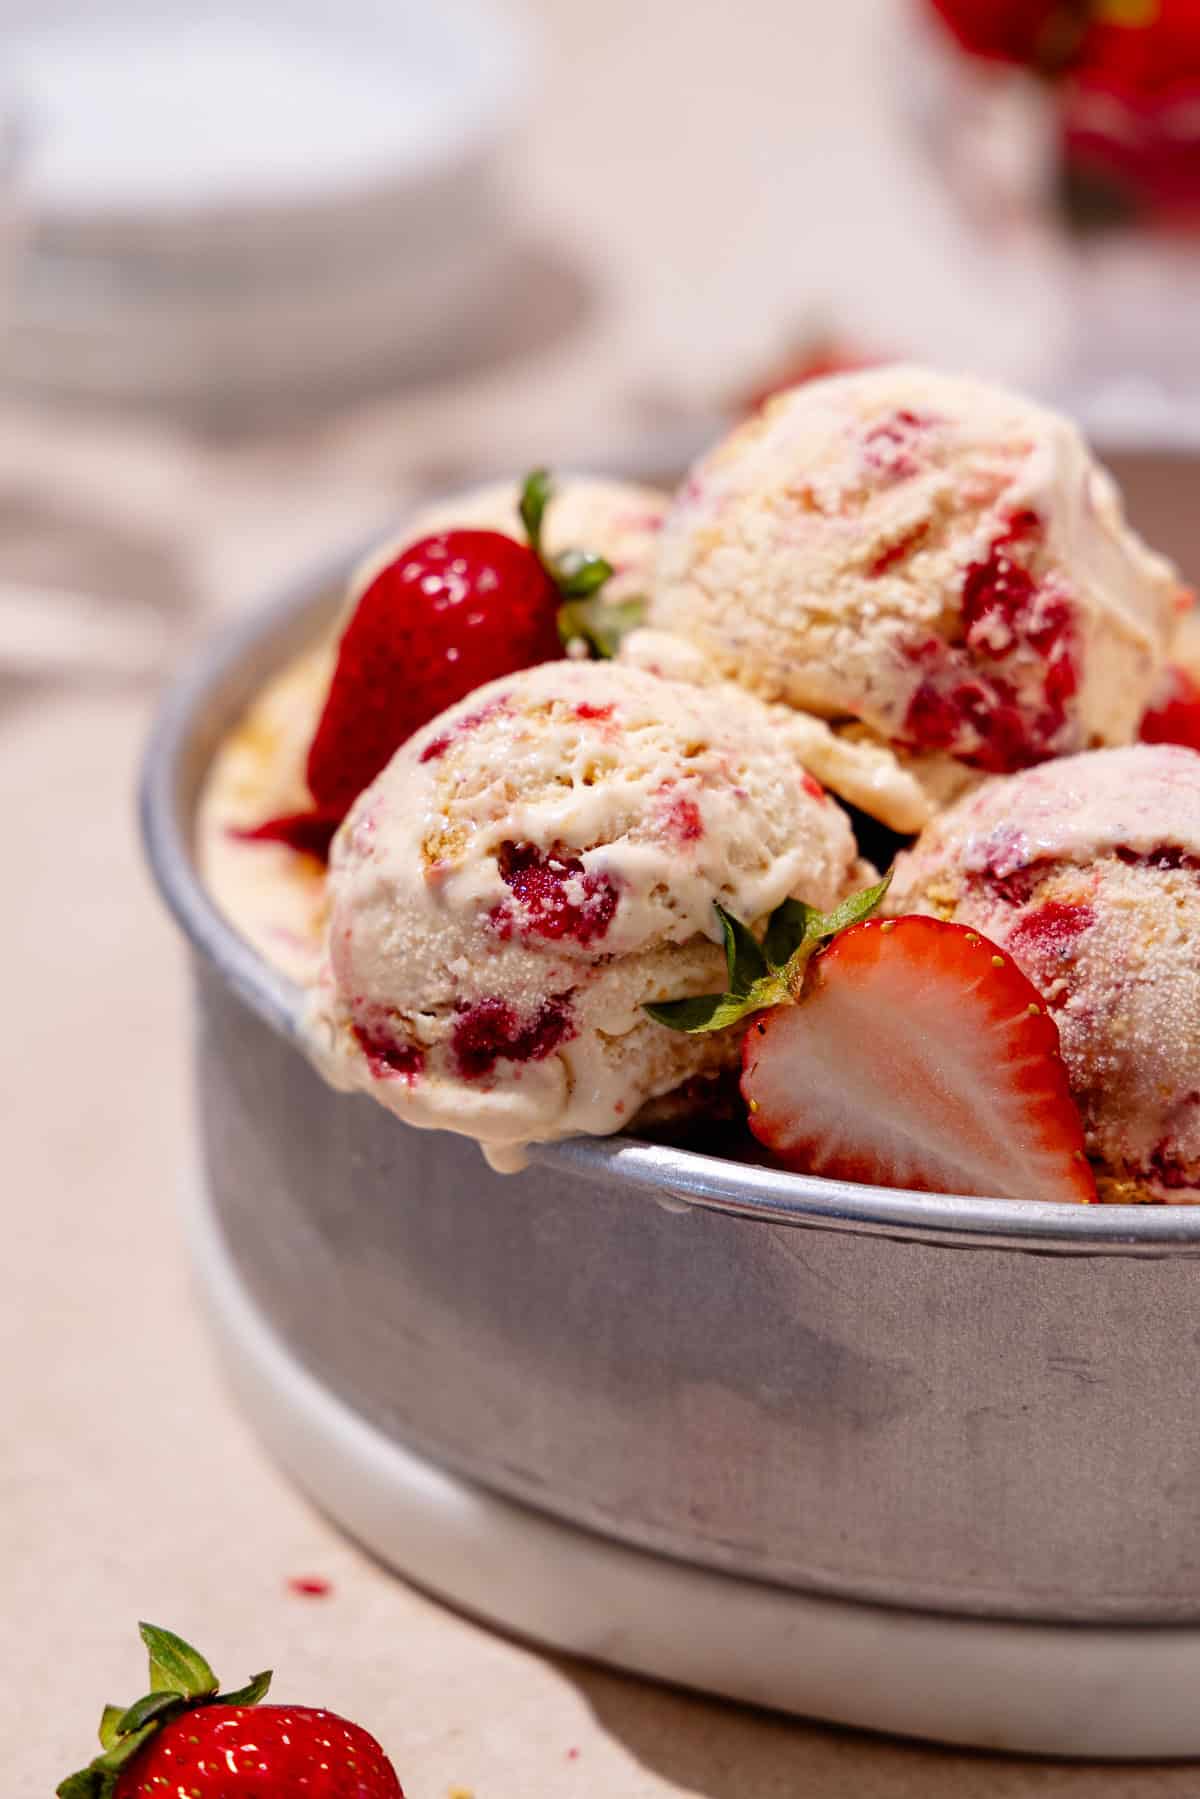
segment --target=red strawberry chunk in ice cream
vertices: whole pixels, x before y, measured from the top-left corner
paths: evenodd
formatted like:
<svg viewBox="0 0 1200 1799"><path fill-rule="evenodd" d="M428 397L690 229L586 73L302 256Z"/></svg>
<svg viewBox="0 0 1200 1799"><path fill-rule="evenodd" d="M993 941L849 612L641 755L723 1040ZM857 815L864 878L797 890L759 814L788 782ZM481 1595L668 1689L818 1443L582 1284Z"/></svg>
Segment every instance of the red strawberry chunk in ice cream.
<svg viewBox="0 0 1200 1799"><path fill-rule="evenodd" d="M899 409L868 430L863 441L863 459L873 477L887 481L901 481L916 474L920 466L920 442L935 421L908 409Z"/></svg>
<svg viewBox="0 0 1200 1799"><path fill-rule="evenodd" d="M545 1059L576 1033L567 994L547 998L530 1017L522 1019L512 1004L497 995L464 1007L457 1018L452 1035L452 1049L459 1073L466 1079L485 1079L493 1073L499 1060L523 1063Z"/></svg>
<svg viewBox="0 0 1200 1799"><path fill-rule="evenodd" d="M1035 543L1042 529L1038 514L1026 509L1014 514L981 559L967 567L961 592L962 641L953 645L938 637L928 637L906 649L906 658L924 671L911 695L900 740L919 749L948 751L989 773L1009 773L1050 757L1060 750L1069 728L1069 703L1078 689L1075 612L1066 594L1041 584L1020 558L1020 547Z"/></svg>
<svg viewBox="0 0 1200 1799"><path fill-rule="evenodd" d="M572 940L585 948L604 937L618 906L617 886L607 875L588 869L579 857L566 850L545 850L532 843L504 842L497 861L501 878L514 896L517 905L496 907L491 915L493 926L505 940L517 932L554 941Z"/></svg>
<svg viewBox="0 0 1200 1799"><path fill-rule="evenodd" d="M423 764L441 759L455 742L507 710L506 695L501 695L475 711L456 720L450 729L433 738L422 750L418 760Z"/></svg>
<svg viewBox="0 0 1200 1799"><path fill-rule="evenodd" d="M1007 935L1006 946L1019 965L1031 971L1048 1004L1055 1007L1065 1002L1069 995L1064 973L1076 956L1080 940L1096 923L1096 912L1090 904L1048 900L1035 906L1018 918Z"/></svg>
<svg viewBox="0 0 1200 1799"><path fill-rule="evenodd" d="M355 1037L366 1059L373 1078L378 1080L401 1078L411 1082L420 1077L425 1067L425 1055L420 1046L396 1038L380 1026L372 1026L356 1023L353 1028Z"/></svg>
<svg viewBox="0 0 1200 1799"><path fill-rule="evenodd" d="M705 834L702 815L697 801L688 794L679 792L673 783L666 783L660 791L662 806L658 815L664 836L684 848L702 840Z"/></svg>

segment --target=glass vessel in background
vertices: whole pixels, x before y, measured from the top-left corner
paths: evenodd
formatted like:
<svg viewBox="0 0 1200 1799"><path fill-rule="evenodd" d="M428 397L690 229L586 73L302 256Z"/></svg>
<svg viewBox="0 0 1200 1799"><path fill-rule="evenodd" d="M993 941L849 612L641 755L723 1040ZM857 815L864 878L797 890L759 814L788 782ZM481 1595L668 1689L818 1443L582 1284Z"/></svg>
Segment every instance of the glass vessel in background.
<svg viewBox="0 0 1200 1799"><path fill-rule="evenodd" d="M1046 39L1046 21L1083 20L1088 7L994 3L981 9L943 0L915 0L911 8L909 93L914 120L967 226L988 252L1020 267L1053 323L1054 343L1045 385L1107 443L1200 447L1200 7L1171 6L1171 0L1093 0L1090 27L1077 22L1077 39ZM984 18L1026 20L1036 13L1043 22L1027 53L963 47Z"/></svg>

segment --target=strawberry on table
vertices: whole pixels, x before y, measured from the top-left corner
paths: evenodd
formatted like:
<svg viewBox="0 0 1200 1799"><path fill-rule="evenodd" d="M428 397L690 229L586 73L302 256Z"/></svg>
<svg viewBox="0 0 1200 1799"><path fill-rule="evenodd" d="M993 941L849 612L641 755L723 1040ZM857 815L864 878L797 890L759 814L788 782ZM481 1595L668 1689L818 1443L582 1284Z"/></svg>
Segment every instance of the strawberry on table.
<svg viewBox="0 0 1200 1799"><path fill-rule="evenodd" d="M403 1799L402 1789L389 1760L376 1740L360 1727L320 1708L261 1704L272 1679L268 1672L255 1676L243 1689L220 1695L216 1677L204 1658L170 1631L143 1623L139 1628L150 1657L150 1692L129 1707L106 1706L100 1724L101 1755L55 1788L58 1799L288 1799Z"/></svg>
<svg viewBox="0 0 1200 1799"><path fill-rule="evenodd" d="M718 907L725 935L730 991L646 1008L657 1021L685 1031L718 1030L748 1017L741 1084L754 1134L784 1165L801 1172L868 1183L977 1196L1085 1203L1096 1197L1080 1116L1069 1089L1056 1027L1037 991L1009 958L979 932L919 915L879 921L872 917L888 885L886 879L824 916L792 899L772 917L761 947L748 929Z"/></svg>

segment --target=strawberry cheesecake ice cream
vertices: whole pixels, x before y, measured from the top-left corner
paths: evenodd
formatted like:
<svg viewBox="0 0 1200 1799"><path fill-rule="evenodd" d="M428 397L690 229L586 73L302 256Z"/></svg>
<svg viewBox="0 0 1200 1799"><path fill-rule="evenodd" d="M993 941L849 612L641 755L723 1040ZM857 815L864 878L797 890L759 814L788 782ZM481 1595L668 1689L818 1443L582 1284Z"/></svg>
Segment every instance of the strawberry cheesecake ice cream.
<svg viewBox="0 0 1200 1799"><path fill-rule="evenodd" d="M975 928L1006 952L1037 987L1057 1024L1071 1087L1080 1110L1101 1197L1113 1201L1200 1201L1200 754L1183 747L1147 745L1080 755L986 784L943 815L898 862L888 902L891 912L923 912Z"/></svg>
<svg viewBox="0 0 1200 1799"><path fill-rule="evenodd" d="M761 921L789 895L831 907L860 872L848 819L779 739L763 703L739 689L697 689L612 663L563 661L517 673L478 691L413 737L356 802L333 844L329 873L328 952L308 1013L308 1040L320 1065L337 1086L365 1089L408 1122L476 1136L497 1166L519 1164L525 1144L580 1132L609 1133L631 1123L645 1103L736 1062L738 1032L688 1039L661 1028L642 1005L722 985L721 931L714 899L746 921Z"/></svg>
<svg viewBox="0 0 1200 1799"><path fill-rule="evenodd" d="M700 461L680 491L661 532L648 620L652 638L680 638L705 662L764 697L823 719L846 744L870 743L897 768L891 789L881 777L865 803L895 829L912 830L935 812L954 775L1009 772L1085 748L1131 742L1169 650L1184 599L1172 566L1145 546L1124 520L1118 492L1069 420L976 380L897 365L808 384L777 397ZM903 778L906 768L928 794L923 804ZM653 652L635 640L630 649L643 664Z"/></svg>

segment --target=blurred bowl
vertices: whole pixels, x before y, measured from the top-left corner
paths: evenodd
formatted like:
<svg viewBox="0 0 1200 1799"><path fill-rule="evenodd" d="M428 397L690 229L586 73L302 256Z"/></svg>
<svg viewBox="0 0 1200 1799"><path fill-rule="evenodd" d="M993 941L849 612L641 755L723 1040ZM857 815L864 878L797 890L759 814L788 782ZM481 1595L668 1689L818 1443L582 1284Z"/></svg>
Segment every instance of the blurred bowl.
<svg viewBox="0 0 1200 1799"><path fill-rule="evenodd" d="M25 250L15 285L7 365L14 384L73 396L229 408L357 385L377 370L410 370L466 341L506 248L496 162L525 87L529 58L523 36L481 0L422 7L409 1L352 0L333 14L307 0L262 0L251 14L221 5L200 15L176 0L150 7L138 0L58 0L48 5L19 3L6 14L4 61L21 122L20 196L25 216Z"/></svg>

